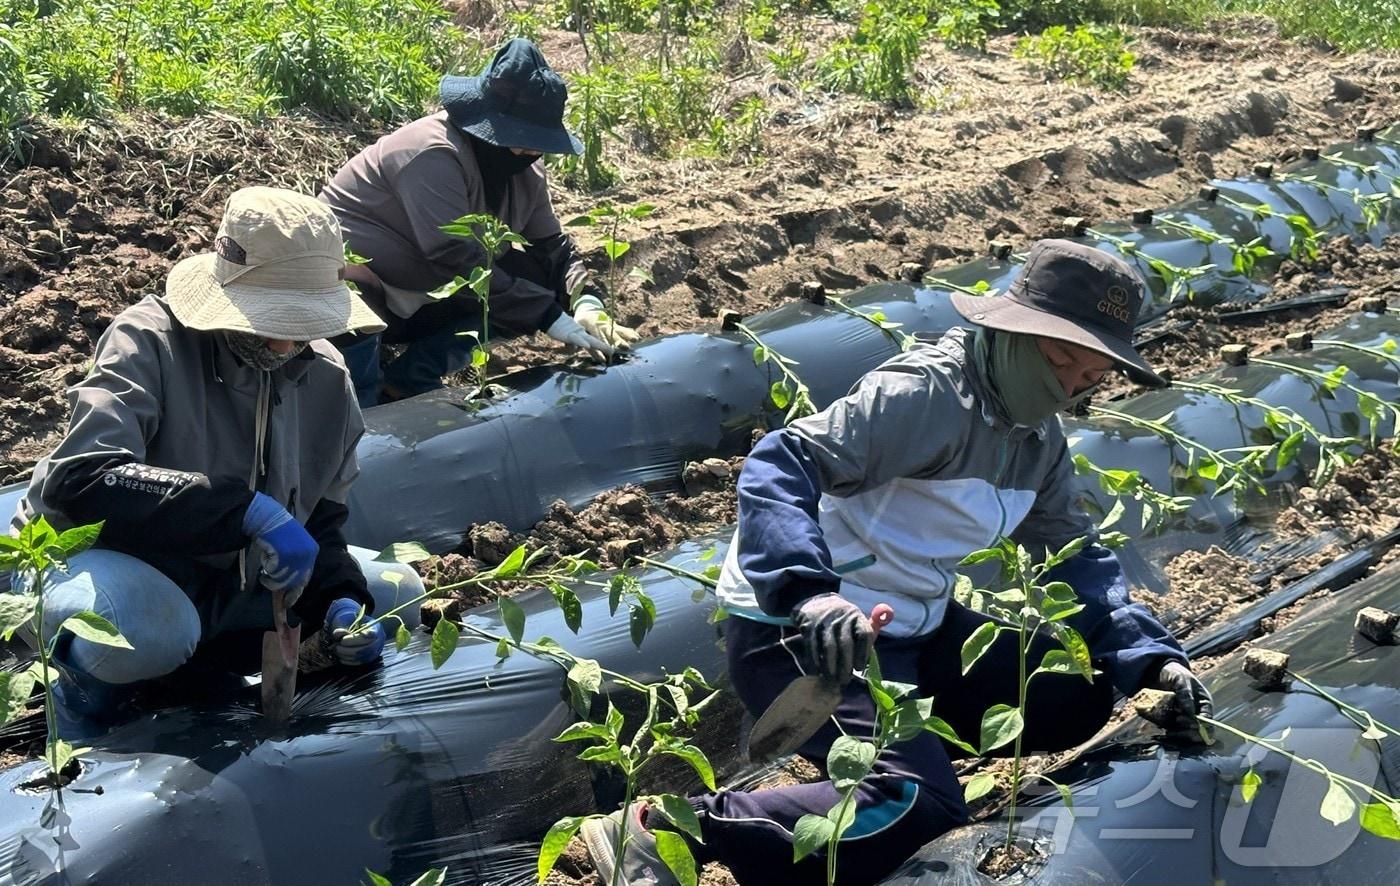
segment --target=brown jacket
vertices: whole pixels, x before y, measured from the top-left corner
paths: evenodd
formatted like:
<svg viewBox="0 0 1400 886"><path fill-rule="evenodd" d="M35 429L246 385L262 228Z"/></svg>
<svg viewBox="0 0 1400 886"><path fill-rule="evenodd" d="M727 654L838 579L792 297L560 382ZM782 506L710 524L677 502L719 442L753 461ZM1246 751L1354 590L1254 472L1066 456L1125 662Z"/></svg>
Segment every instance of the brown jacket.
<svg viewBox="0 0 1400 886"><path fill-rule="evenodd" d="M493 324L521 333L546 328L568 305L569 295L582 287L584 270L551 205L543 166L540 162L512 178L501 206L488 206L480 172L469 138L449 121L444 110L401 127L355 155L318 194L337 214L349 249L371 261L369 266L382 281L401 290L430 291L485 263L480 247L473 241L443 233L439 227L467 214L491 213L530 242L532 257L549 268L550 288L509 274L498 266L493 270L490 312Z"/></svg>

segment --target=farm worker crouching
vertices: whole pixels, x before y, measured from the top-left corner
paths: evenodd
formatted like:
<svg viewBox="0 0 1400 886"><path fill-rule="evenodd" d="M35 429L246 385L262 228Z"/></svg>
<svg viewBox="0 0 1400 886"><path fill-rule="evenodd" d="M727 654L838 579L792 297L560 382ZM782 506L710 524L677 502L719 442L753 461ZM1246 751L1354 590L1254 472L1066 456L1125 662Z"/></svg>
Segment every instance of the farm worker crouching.
<svg viewBox="0 0 1400 886"><path fill-rule="evenodd" d="M340 219L349 249L370 263L351 267L349 275L389 328L381 334L343 337L334 341L345 356L362 407L439 388L442 377L465 368L476 342L468 333L481 331L482 311L476 295L466 286L447 298L433 300L428 293L479 267L491 267L489 314L492 334L519 335L539 331L603 360L637 339L636 331L611 321L571 239L564 232L550 202L542 154L578 154L583 146L562 125L567 88L531 41L517 38L506 43L478 77L444 76L440 89L444 110L401 127L353 157L319 194ZM530 244L487 257L475 241L443 232L440 228L467 214L493 215ZM405 351L381 371L379 356L381 343L407 344Z"/></svg>
<svg viewBox="0 0 1400 886"><path fill-rule="evenodd" d="M725 609L729 679L747 709L757 716L799 675L821 672L846 687L836 717L800 750L820 766L837 735L872 736L876 713L864 682L850 680L873 644L869 615L878 602L892 605L895 617L874 642L885 679L915 684L959 735L976 743L983 711L996 703L1016 704L1019 687L1015 634L1004 632L965 676L960 675L962 643L989 618L952 601L956 566L964 556L1008 536L1036 555L1094 534L1094 523L1076 507L1071 460L1057 414L1079 403L1115 367L1146 384L1163 383L1131 346L1132 328L1144 295L1141 283L1121 260L1072 241L1050 240L1036 244L1006 296L953 296L953 305L971 324L889 359L827 409L766 436L755 446L739 479L739 525L716 591ZM1069 621L1085 638L1101 675L1090 684L1077 674L1042 674L1030 685L1024 747L1041 752L1069 748L1091 737L1110 716L1114 689L1130 695L1146 685L1176 691L1185 723L1211 710L1210 694L1192 673L1180 644L1146 609L1130 601L1119 564L1109 549L1092 544L1043 579L1070 582L1086 607ZM857 790L855 821L840 842L838 883L878 882L927 841L965 822L968 814L950 758L957 750L929 732L887 750ZM705 837L696 858L726 863L742 883L824 883L826 859L820 851L793 865L792 831L802 814L826 814L840 796L829 781L753 792L727 791L692 798ZM584 825L584 836L604 883L616 864L612 838L622 826L633 836L621 864L627 883L673 883L655 851L652 828L666 827L660 815L637 806ZM1055 642L1042 635L1027 659L1037 663Z"/></svg>
<svg viewBox="0 0 1400 886"><path fill-rule="evenodd" d="M230 196L213 252L184 259L171 270L163 296L148 296L116 317L100 339L90 374L69 391L72 414L65 438L37 467L14 520L16 527L41 514L59 529L105 520L97 546L70 559L68 572L51 577L46 593L46 631L81 610L92 610L117 625L133 649L98 645L64 632L57 642L57 695L70 737L108 727L133 685L171 673L191 658L201 641L219 637L218 649L255 663L263 631L273 626L271 592L283 592L292 614L323 629L341 662L371 664L384 647L383 629L340 639L360 608L382 612L422 591L414 572L371 561L374 552L348 547L341 533L349 488L357 473L356 444L364 428L340 354L323 339L354 329L381 329L379 319L343 284L343 241L334 213L309 195L252 186ZM397 584L383 578L386 567L402 575Z"/></svg>

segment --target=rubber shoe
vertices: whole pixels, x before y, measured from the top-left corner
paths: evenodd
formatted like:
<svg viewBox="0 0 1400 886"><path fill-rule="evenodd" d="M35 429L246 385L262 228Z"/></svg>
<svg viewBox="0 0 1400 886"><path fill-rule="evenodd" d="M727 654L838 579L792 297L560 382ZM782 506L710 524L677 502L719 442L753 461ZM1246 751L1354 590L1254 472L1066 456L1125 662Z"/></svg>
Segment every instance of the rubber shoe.
<svg viewBox="0 0 1400 886"><path fill-rule="evenodd" d="M658 854L655 838L643 825L642 821L646 808L645 804L635 803L626 808L625 825L627 832L627 842L621 862L620 882L629 886L679 886L679 882ZM619 828L624 827L624 811L620 810L605 817L588 819L581 827L581 834L600 882L607 885L612 882L614 869L620 866L615 854Z"/></svg>

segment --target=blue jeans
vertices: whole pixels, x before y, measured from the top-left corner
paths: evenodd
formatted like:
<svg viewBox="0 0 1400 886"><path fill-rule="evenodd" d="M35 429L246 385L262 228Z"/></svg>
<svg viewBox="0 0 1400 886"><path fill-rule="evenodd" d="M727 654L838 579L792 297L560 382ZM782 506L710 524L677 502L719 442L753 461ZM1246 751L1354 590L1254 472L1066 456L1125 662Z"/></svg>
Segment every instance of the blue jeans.
<svg viewBox="0 0 1400 886"><path fill-rule="evenodd" d="M92 548L70 559L68 572L51 571L45 595L45 642L51 640L59 625L79 611L91 610L114 624L133 648L125 649L99 644L71 635L61 638L56 652L59 663L106 684L131 684L167 675L189 660L199 642L229 631L272 628L272 606L267 593L248 593L219 608L207 633L202 630L200 613L185 591L154 567L137 558L113 551ZM423 593L421 580L411 567L393 563L371 562L376 552L352 546L348 549L360 564L379 614ZM410 606L401 613L410 629L418 625L418 608ZM19 632L32 648L37 644L32 630ZM381 576L387 571L403 576L397 584Z"/></svg>

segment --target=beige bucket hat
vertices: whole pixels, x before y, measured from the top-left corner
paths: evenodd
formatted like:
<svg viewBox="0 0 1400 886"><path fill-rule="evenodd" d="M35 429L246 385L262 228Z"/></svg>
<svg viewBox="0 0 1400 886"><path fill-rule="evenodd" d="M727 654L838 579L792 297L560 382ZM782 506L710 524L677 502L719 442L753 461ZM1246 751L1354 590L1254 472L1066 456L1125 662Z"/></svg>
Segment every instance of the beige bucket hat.
<svg viewBox="0 0 1400 886"><path fill-rule="evenodd" d="M313 197L280 188L248 187L231 194L215 241L215 252L185 258L172 269L166 281L166 299L179 322L194 329L245 332L268 338L301 341L328 338L354 330L377 333L386 327L376 314L343 283L344 257L341 229L331 209Z"/></svg>

